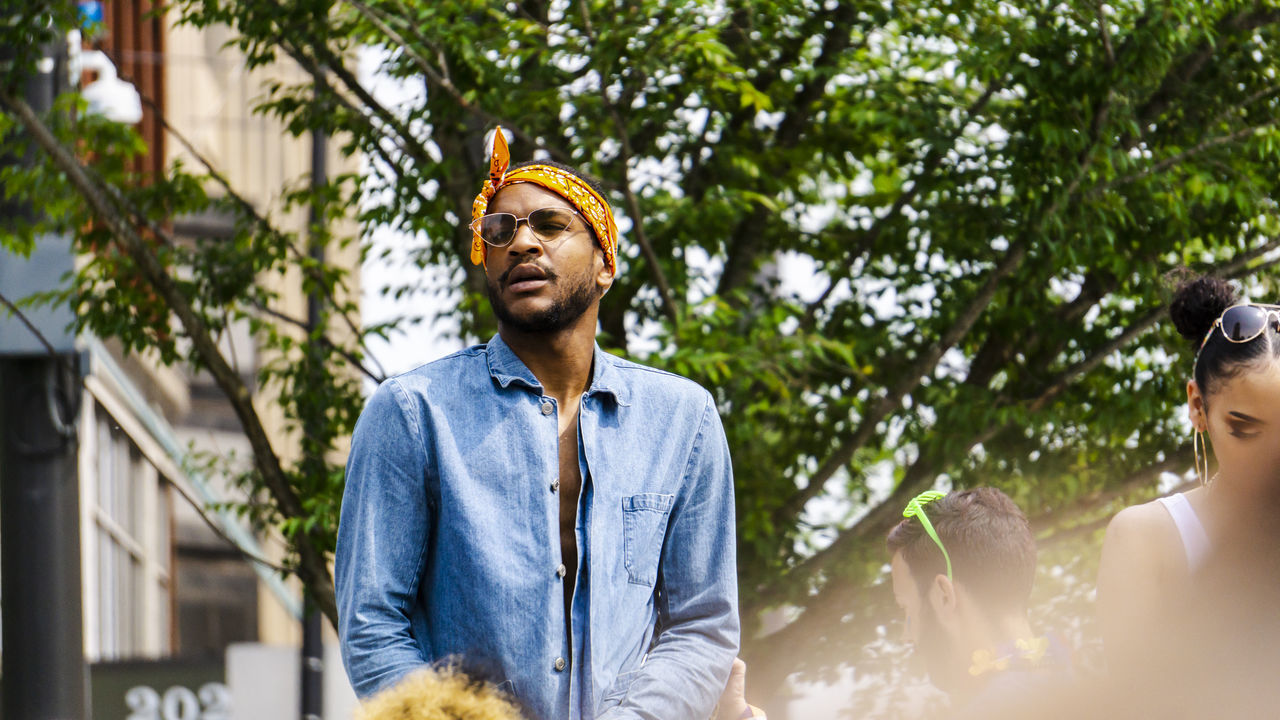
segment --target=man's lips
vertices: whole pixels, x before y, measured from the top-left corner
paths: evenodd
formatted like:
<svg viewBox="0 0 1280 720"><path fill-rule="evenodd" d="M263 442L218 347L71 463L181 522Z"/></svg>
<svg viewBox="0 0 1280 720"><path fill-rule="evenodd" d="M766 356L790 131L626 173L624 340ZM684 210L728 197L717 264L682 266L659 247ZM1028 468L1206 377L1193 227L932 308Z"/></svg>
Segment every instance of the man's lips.
<svg viewBox="0 0 1280 720"><path fill-rule="evenodd" d="M541 268L530 263L518 265L507 271L503 281L508 290L515 292L526 292L538 289L547 284L551 278L550 274Z"/></svg>

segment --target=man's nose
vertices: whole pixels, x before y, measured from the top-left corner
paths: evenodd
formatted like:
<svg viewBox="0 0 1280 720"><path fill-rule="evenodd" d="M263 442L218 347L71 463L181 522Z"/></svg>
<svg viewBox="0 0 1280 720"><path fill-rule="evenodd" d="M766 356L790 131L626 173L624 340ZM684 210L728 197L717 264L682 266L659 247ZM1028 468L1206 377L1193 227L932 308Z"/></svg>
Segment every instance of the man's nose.
<svg viewBox="0 0 1280 720"><path fill-rule="evenodd" d="M543 251L542 244L534 234L530 228L527 220L518 221L512 242L508 247L509 252L514 253L522 253L533 252L539 254Z"/></svg>

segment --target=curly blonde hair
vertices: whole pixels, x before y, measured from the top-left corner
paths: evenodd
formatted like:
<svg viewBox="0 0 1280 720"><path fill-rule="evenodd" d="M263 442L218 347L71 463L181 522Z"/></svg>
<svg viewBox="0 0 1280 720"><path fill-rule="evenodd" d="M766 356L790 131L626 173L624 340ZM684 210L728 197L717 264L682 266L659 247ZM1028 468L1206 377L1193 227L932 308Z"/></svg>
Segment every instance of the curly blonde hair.
<svg viewBox="0 0 1280 720"><path fill-rule="evenodd" d="M525 720L517 705L493 685L474 680L452 666L422 669L405 677L397 684L379 693L361 705L356 714L356 720Z"/></svg>

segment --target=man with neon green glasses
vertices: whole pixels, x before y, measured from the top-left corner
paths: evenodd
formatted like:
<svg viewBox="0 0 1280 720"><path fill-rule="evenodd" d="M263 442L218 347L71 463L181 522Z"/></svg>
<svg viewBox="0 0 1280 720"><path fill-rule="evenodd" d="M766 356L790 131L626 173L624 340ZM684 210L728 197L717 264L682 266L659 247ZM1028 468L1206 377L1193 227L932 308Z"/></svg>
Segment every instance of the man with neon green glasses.
<svg viewBox="0 0 1280 720"><path fill-rule="evenodd" d="M1013 501L997 489L983 487L944 494L935 490L920 494L907 505L902 520L887 536L894 596L905 615L904 639L912 644L935 686L951 695L953 707L967 715L1001 707L1061 686L1071 677L1065 647L1033 632L1027 614L1036 565L1036 547L1026 517Z"/></svg>

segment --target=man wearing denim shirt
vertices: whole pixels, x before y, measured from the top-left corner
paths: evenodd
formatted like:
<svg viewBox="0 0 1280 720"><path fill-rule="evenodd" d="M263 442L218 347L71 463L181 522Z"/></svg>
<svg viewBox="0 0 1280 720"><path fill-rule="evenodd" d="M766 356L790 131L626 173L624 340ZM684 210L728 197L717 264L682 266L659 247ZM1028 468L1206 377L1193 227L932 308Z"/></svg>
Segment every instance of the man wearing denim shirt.
<svg viewBox="0 0 1280 720"><path fill-rule="evenodd" d="M490 175L474 206L472 261L483 263L500 332L493 339L382 383L360 418L353 440L335 559L342 654L357 694L370 696L426 664L448 661L507 690L537 720L640 718L704 720L711 715L739 646L732 481L726 439L711 395L689 380L609 356L595 344L598 304L616 272L617 229L602 194L569 168L543 163L512 168L501 130L495 133Z"/></svg>

